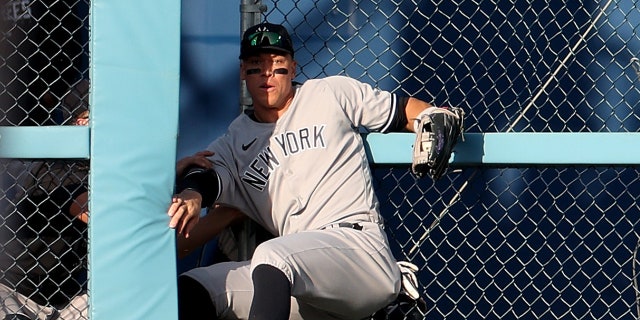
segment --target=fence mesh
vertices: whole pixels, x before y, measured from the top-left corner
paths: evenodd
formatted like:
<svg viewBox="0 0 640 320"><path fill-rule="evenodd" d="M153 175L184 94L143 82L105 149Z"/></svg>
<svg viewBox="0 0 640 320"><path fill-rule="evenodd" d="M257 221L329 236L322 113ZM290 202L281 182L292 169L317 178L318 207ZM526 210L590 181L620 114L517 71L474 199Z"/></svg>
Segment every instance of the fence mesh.
<svg viewBox="0 0 640 320"><path fill-rule="evenodd" d="M298 81L342 73L389 91L415 96L438 105L461 105L467 112L465 124L469 132L639 132L640 118L637 113L640 99L640 32L640 9L637 1L476 1L383 1L367 0L265 1L264 20L285 25L292 33L299 68ZM640 211L640 182L638 167L554 166L524 167L465 167L435 183L428 179L417 180L406 166L371 165L392 245L398 258L407 259L420 266L419 280L428 308L424 318L510 318L635 319L639 317L638 290Z"/></svg>
<svg viewBox="0 0 640 320"><path fill-rule="evenodd" d="M294 37L300 80L342 73L387 90L415 96L438 105L457 105L467 109L466 127L469 132L639 132L640 119L636 112L640 99L639 1L468 1L432 2L403 0L391 1L264 1L268 8L264 15L271 22L284 22ZM428 301L427 318L525 317L529 318L626 319L639 317L638 289L640 209L637 200L640 192L638 167L601 167L579 166L515 168L468 167L437 182L415 179L406 166L373 166L373 173L394 252L420 266L419 277L423 297ZM4 0L0 126L65 124L81 109L88 70L88 0ZM37 218L16 209L17 200L10 191L2 196L9 213L3 216L2 228L10 228L12 218ZM5 178L3 184L17 187L18 177L29 173L33 163L17 159L22 174ZM5 254L7 246L19 234L18 229L2 233ZM54 162L44 161L50 170Z"/></svg>
<svg viewBox="0 0 640 320"><path fill-rule="evenodd" d="M500 317L515 318L628 319L637 318L637 271L640 266L637 259L640 219L637 201L640 184L638 168L617 167L613 168L578 167L500 169L468 168L462 172L450 174L436 183L416 179L406 168L374 166L374 175L393 248L399 258L406 259L420 266L419 279L429 306L426 318L487 318ZM459 196L457 192L465 183L469 183Z"/></svg>
<svg viewBox="0 0 640 320"><path fill-rule="evenodd" d="M9 0L4 2L2 19L4 23L2 50L2 105L0 116L0 125L9 126L40 125L52 125L61 124L70 119L76 110L73 105L69 106L64 98L71 94L78 96L72 89L83 79L88 79L88 20L89 0Z"/></svg>
<svg viewBox="0 0 640 320"><path fill-rule="evenodd" d="M0 222L0 266L2 273L0 281L6 288L0 288L3 315L13 313L22 314L33 317L31 313L50 312L49 308L54 307L59 310L64 310L74 297L81 295L86 289L87 269L87 224L73 214L73 206L83 206L75 200L88 189L88 160L28 160L14 159L2 161L2 170L5 174L5 180L15 182L3 189L3 195L0 199L3 210ZM12 304L19 299L6 293L13 290L39 304L20 310L12 308Z"/></svg>
<svg viewBox="0 0 640 320"><path fill-rule="evenodd" d="M69 302L86 291L87 225L72 215L75 199L88 189L88 161L68 159L4 159L0 165L2 192L0 199L0 264L2 272L0 276L0 316L13 319L12 313L40 319L55 312L51 307L58 309L62 317L68 317L72 314L87 314L87 304ZM0 126L35 126L75 124L74 119L89 116L84 112L88 110L89 0L1 0L2 39L0 46L1 65ZM16 290L21 296L11 295L12 290ZM77 320L83 316L72 316ZM31 301L25 302L27 296Z"/></svg>

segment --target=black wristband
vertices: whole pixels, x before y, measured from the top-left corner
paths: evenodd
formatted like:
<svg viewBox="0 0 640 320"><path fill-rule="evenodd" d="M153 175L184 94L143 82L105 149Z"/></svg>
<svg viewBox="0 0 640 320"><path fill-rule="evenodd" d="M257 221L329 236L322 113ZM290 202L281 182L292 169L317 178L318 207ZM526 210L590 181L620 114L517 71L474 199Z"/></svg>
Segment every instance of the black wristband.
<svg viewBox="0 0 640 320"><path fill-rule="evenodd" d="M179 193L187 189L195 191L201 194L202 198L202 202L201 207L204 208L212 206L219 196L221 190L219 177L213 169L205 169L197 166L187 167L184 175L178 178L176 186L176 193Z"/></svg>

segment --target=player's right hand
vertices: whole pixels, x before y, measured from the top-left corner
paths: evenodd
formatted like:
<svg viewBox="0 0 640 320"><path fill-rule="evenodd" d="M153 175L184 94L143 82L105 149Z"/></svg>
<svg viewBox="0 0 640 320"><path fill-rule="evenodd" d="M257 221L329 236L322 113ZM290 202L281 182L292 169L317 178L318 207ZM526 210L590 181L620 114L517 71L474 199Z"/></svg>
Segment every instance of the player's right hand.
<svg viewBox="0 0 640 320"><path fill-rule="evenodd" d="M213 152L206 150L197 152L190 156L185 157L177 161L176 168L176 176L181 176L189 166L197 166L201 167L205 169L210 169L213 167L213 163L207 158L215 154Z"/></svg>
<svg viewBox="0 0 640 320"><path fill-rule="evenodd" d="M173 229L177 229L178 233L184 235L185 239L189 237L189 232L193 229L200 219L200 213L201 209L202 197L198 192L188 189L187 189L172 198L172 202L168 210L168 214L171 219L168 226Z"/></svg>

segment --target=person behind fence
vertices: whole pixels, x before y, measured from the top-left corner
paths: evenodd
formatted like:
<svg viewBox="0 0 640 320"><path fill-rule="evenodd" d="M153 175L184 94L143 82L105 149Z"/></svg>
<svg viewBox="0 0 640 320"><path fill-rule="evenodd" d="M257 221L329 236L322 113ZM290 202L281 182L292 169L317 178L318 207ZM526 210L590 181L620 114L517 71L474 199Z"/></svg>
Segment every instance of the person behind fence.
<svg viewBox="0 0 640 320"><path fill-rule="evenodd" d="M88 298L86 292L86 225L89 221L87 183L88 161L65 161L47 162L39 161L29 165L32 169L18 185L23 191L16 195L17 209L5 214L1 246L7 248L0 264L5 273L0 279L0 320L47 319L88 319ZM200 226L202 237L180 238L178 246L184 254L214 237L224 228L243 215L235 210L216 210L214 223L205 223ZM89 120L88 101L89 80L81 80L65 97L61 110L63 114L78 113L71 121L76 125L88 125ZM179 160L176 166L176 174L181 175L187 165L209 166L210 162L206 158L207 150ZM67 302L72 296L71 303Z"/></svg>
<svg viewBox="0 0 640 320"><path fill-rule="evenodd" d="M84 27L88 20L89 0L0 0L0 20L4 27L0 35L3 41L0 50L1 69L0 80L4 88L0 93L0 125L14 126L51 125L59 124L59 118L54 109L71 85L78 77L88 74L88 27Z"/></svg>
<svg viewBox="0 0 640 320"><path fill-rule="evenodd" d="M180 319L224 318L273 319L358 319L368 317L394 300L401 292L402 274L400 266L392 254L380 213L360 128L374 132L415 131L423 117L439 109L426 102L379 89L345 76L334 76L295 83L296 65L291 37L283 26L265 22L249 28L242 36L240 54L240 72L253 101L253 107L233 121L225 134L208 145L212 169L189 168L179 183L168 210L170 228L187 237L199 221L201 209L217 204L237 209L277 236L258 245L249 261L223 262L186 271L178 277L178 306Z"/></svg>
<svg viewBox="0 0 640 320"><path fill-rule="evenodd" d="M0 278L0 319L6 320L43 319L62 319L67 320L88 319L88 297L86 292L87 266L88 178L89 160L31 161L29 169L21 174L22 178L15 187L20 189L11 205L3 216L2 232L3 236L3 256L0 260L3 273ZM77 115L73 125L87 125L89 115L87 109Z"/></svg>

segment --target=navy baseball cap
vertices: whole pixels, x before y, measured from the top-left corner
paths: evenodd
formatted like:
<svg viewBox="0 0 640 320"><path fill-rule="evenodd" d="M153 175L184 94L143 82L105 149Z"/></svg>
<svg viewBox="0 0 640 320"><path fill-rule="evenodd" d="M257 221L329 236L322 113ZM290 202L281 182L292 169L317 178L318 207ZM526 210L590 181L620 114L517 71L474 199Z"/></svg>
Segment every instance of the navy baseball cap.
<svg viewBox="0 0 640 320"><path fill-rule="evenodd" d="M291 38L286 29L282 25L278 25L265 22L248 28L243 35L240 51L240 59L244 59L250 56L264 52L275 51L290 54L293 58L294 51Z"/></svg>

